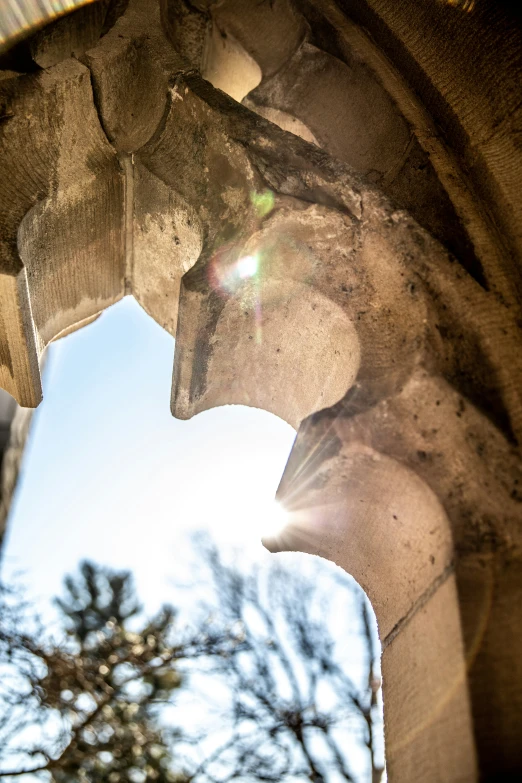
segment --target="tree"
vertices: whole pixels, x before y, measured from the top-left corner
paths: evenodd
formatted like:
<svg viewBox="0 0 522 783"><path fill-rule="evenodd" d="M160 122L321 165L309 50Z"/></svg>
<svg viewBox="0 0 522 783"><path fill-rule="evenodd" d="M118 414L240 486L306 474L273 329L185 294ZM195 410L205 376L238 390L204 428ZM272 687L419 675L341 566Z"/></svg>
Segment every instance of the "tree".
<svg viewBox="0 0 522 783"><path fill-rule="evenodd" d="M224 709L223 720L229 722L228 738L191 771L191 779L200 782L309 780L318 783L370 780L379 783L383 773L382 712L379 697L380 686L378 644L372 613L366 596L348 576L317 559L270 560L268 567L258 564L244 573L235 565L227 565L216 546L204 540L197 548L210 569L214 585L215 607L225 624L241 636L242 644L228 660L215 660L212 675L222 678L230 695L230 702ZM357 741L367 748L368 777L349 761ZM354 665L352 654L357 640L364 659L355 665L357 678L351 676ZM345 611L355 639L342 630L342 618L333 615Z"/></svg>
<svg viewBox="0 0 522 783"><path fill-rule="evenodd" d="M307 566L308 574L275 559L268 567L257 565L246 571L226 562L215 546L201 539L196 549L200 563L209 567L211 588L198 609L191 607L192 631L179 629L174 610L165 606L153 619L143 621L130 574L83 562L79 575L65 580L65 596L57 601L69 638L60 644L47 639L37 617L28 622L28 608L14 595L4 590L0 647L0 665L5 674L0 689L0 777L9 778L27 772L55 783L138 783L149 781L188 783L227 783L231 781L363 781L365 771L350 760L355 746L365 747L372 783L378 783L382 773L378 737L381 731L376 646L367 600L346 576L329 570L319 561ZM221 687L219 725L199 731L184 720L183 706L175 706L188 681L192 692L203 694L204 711L217 685ZM349 675L350 651L334 640L330 609L341 610L351 601L355 606L355 638L342 637L343 646L358 643L363 655L354 678ZM165 708L172 705L181 729L167 724ZM317 579L326 580L326 589L316 590Z"/></svg>
<svg viewBox="0 0 522 783"><path fill-rule="evenodd" d="M176 662L202 656L214 655L234 645L233 636L214 635L207 630L190 638L176 633L174 610L166 606L153 618L133 632L128 624L139 612L131 575L84 562L77 577L66 577L66 597L57 600L69 636L68 643L56 644L44 638L40 622L33 618L31 634L18 630L27 618L25 605L10 600L4 591L3 628L0 638L1 658L7 669L2 691L3 712L0 721L1 761L9 756L18 760L17 768L0 770L0 777L18 776L26 772L59 783L140 783L144 781L181 783L187 778L174 768L173 753L178 733L160 726L159 713L182 682ZM38 738L29 745L27 728L39 726Z"/></svg>

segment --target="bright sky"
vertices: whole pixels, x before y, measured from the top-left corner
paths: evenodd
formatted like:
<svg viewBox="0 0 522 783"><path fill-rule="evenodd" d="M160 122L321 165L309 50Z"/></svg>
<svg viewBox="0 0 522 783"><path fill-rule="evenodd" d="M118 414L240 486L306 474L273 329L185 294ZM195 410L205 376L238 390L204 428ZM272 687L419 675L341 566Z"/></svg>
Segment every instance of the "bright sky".
<svg viewBox="0 0 522 783"><path fill-rule="evenodd" d="M208 411L188 421L174 420L169 409L174 340L149 317L130 296L105 312L95 323L51 345L44 377L44 400L34 417L14 506L11 512L3 558L4 579L21 569L30 592L44 602L61 591L63 574L75 570L78 559L89 558L114 567L128 567L134 571L141 600L152 610L162 602L174 569L179 574L188 531L205 527L220 541L239 544L248 554L264 554L259 538L278 517L273 499L296 432L278 417L257 409L233 405Z"/></svg>
<svg viewBox="0 0 522 783"><path fill-rule="evenodd" d="M272 557L261 546L260 537L281 521L273 499L296 433L292 428L274 415L250 407L228 406L205 412L186 422L172 418L169 407L174 340L150 319L131 297L104 312L98 321L50 346L44 377L44 401L35 413L3 551L2 578L9 583L19 571L29 599L50 624L57 618L50 600L62 592L63 575L74 572L80 559L87 558L115 568L132 569L139 597L148 614L173 599L173 585L197 579L195 556L190 544L190 533L206 528L220 544L235 545L246 561ZM203 706L190 689L181 693L184 714L200 724L209 710L208 685ZM349 639L353 606L331 604L332 614L348 628L342 639ZM350 652L355 674L363 676L364 649L351 638ZM367 766L365 749L355 745L350 755L355 768ZM306 571L307 561L301 556L300 572Z"/></svg>

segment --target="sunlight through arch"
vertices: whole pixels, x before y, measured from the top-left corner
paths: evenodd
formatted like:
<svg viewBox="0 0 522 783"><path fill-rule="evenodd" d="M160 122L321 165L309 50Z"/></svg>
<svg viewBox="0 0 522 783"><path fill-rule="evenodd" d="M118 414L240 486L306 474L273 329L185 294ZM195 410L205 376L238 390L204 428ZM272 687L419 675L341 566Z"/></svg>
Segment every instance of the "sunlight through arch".
<svg viewBox="0 0 522 783"><path fill-rule="evenodd" d="M198 531L206 530L228 561L247 575L259 573L266 601L289 603L292 595L300 596L296 619L302 620L302 611L311 612L315 622L327 622L333 639L351 639L339 647L340 663L352 668L338 672L345 685L353 680L366 694L375 719L374 755L370 764L383 765L382 710L380 703L380 649L373 612L356 582L327 560L302 553L271 555L261 546L260 539L278 535L288 522L288 513L274 497L295 437L295 430L276 415L259 409L229 405L206 411L186 422L171 417L168 405L168 386L174 341L130 297L104 312L96 322L50 345L45 375L46 396L35 416L16 499L12 510L3 566L3 579L10 580L22 569L30 597L50 628L60 629L50 599L61 592L61 580L82 558L133 571L139 596L148 612L156 610L177 585L199 579L206 563L195 542ZM321 709L329 710L335 701L335 687L325 681L317 695ZM351 764L362 773L370 765L367 747L351 752ZM192 721L199 720L189 693L184 704ZM181 599L181 615L195 611L188 599ZM274 626L286 645L283 619ZM335 740L344 743L348 726L338 732ZM286 585L280 580L286 571L296 577ZM298 677L308 683L306 666Z"/></svg>
<svg viewBox="0 0 522 783"><path fill-rule="evenodd" d="M46 393L43 404L37 409L25 456L20 484L11 510L5 559L6 568L16 570L23 560L44 592L55 593L60 581L59 567L51 573L46 564L59 556L70 563L84 556L110 557L117 552L118 565L125 568L144 558L159 557L165 568L180 544L176 537L185 531L207 527L220 539L253 550L261 550L260 538L272 530L271 514L277 528L283 521L281 509L273 500L296 432L278 417L265 411L239 406L224 406L184 422L173 418L168 408L174 339L145 314L135 300L129 297L104 312L96 322L50 345L44 380ZM59 523L68 526L65 538ZM164 544L158 549L157 539L164 538ZM156 589L159 577L151 576Z"/></svg>

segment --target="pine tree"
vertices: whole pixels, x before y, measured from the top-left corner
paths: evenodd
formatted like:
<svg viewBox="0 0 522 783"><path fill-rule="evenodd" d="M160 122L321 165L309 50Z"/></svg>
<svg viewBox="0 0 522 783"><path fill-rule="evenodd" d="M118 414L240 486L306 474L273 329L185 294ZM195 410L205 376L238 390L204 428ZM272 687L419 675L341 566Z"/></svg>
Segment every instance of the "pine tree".
<svg viewBox="0 0 522 783"><path fill-rule="evenodd" d="M33 780L62 783L216 783L307 780L317 783L339 780L355 783L364 780L362 769L353 769L348 731L366 749L368 778L377 783L383 775L379 689L378 654L367 598L342 573L327 572L320 562L309 563L306 571L273 560L267 567L253 566L246 571L225 562L216 546L202 540L196 546L200 565L208 567L210 581L205 582L207 599L190 613L197 630L180 632L173 608L166 606L152 619L145 620L137 601L131 574L84 562L78 575L65 579L65 596L56 600L68 638L63 644L53 643L37 623L24 632L26 607L4 589L0 601L0 779L30 773ZM199 681L202 709L207 711L212 690L218 694L220 713L216 727L218 744L205 742L209 728L191 727L189 719L179 731L166 721L184 718L180 707L169 711L183 682L179 666L190 663L184 670L205 675ZM337 611L353 606L340 645L332 634L332 595L337 594ZM352 629L360 637L365 655L356 681L350 674L349 646ZM198 676L191 677L190 688L197 695Z"/></svg>
<svg viewBox="0 0 522 783"><path fill-rule="evenodd" d="M35 774L48 773L45 778L56 783L182 783L188 779L174 769L173 751L177 736L176 730L162 728L159 713L183 682L175 664L181 659L211 652L214 639L207 636L175 643L175 612L166 605L154 618L139 625L140 607L136 600L132 577L129 572L119 572L83 561L79 575L65 579L66 597L56 600L67 630L67 644L51 644L33 632L29 634L20 631L13 613L9 622L4 608L3 627L0 640L2 658L14 666L24 685L18 684L18 691L2 693L5 710L0 726L6 737L17 736L31 723L43 727L41 739L31 748L19 748L22 753L38 762L25 768ZM52 742L44 727L49 723L61 725ZM138 629L131 629L128 622L134 619Z"/></svg>
<svg viewBox="0 0 522 783"><path fill-rule="evenodd" d="M55 601L64 616L73 645L72 654L54 662L41 682L45 702L70 720L72 729L70 741L56 764L48 764L55 783L139 783L146 780L168 783L184 779L172 771L172 736L167 743L163 732L158 728L158 706L168 701L173 691L181 685L181 677L173 665L175 650L172 646L174 612L167 606L138 632L128 629L129 620L137 615L139 609L130 572L116 572L84 561L78 578L68 577L65 582L67 596Z"/></svg>

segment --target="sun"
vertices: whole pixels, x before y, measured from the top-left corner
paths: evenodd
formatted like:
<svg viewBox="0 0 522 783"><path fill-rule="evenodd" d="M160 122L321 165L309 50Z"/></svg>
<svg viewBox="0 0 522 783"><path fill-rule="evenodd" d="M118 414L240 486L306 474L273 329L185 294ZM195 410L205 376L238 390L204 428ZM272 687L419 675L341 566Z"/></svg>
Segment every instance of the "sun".
<svg viewBox="0 0 522 783"><path fill-rule="evenodd" d="M266 499L256 504L251 509L250 514L249 525L250 529L249 533L259 539L266 538L272 538L281 534L288 522L288 514L281 504L276 499Z"/></svg>

